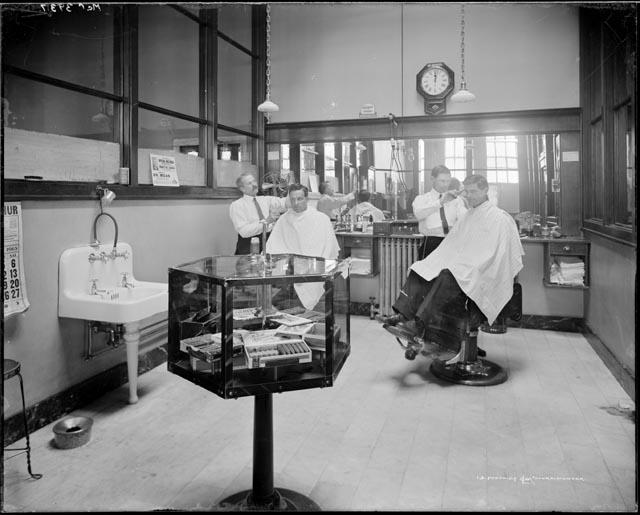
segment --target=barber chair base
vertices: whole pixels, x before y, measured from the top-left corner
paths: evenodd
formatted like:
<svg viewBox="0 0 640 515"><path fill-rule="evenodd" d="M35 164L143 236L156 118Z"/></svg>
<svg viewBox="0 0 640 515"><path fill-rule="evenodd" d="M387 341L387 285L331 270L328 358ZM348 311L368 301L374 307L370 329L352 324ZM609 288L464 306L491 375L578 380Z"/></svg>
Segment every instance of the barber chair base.
<svg viewBox="0 0 640 515"><path fill-rule="evenodd" d="M500 384L506 381L508 376L506 370L494 363L488 360L480 359L470 362L459 361L448 364L448 363L439 359L434 359L430 367L431 374L439 378L454 383L475 386L488 386Z"/></svg>

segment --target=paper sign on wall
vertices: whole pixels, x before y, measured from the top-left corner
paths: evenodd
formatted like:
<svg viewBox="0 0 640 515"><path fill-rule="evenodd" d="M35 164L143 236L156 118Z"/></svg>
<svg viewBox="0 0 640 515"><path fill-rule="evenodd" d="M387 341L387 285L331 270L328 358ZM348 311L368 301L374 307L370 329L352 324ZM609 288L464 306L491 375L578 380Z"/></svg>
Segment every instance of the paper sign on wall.
<svg viewBox="0 0 640 515"><path fill-rule="evenodd" d="M19 313L28 310L29 304L26 293L26 285L23 262L23 242L22 229L21 202L6 202L4 206L4 253L3 278L4 317Z"/></svg>
<svg viewBox="0 0 640 515"><path fill-rule="evenodd" d="M152 182L154 186L168 186L175 187L179 186L175 157L171 156L161 156L163 155L150 154L151 166Z"/></svg>
<svg viewBox="0 0 640 515"><path fill-rule="evenodd" d="M579 161L579 156L578 151L566 151L562 152L562 161L567 162L575 162Z"/></svg>

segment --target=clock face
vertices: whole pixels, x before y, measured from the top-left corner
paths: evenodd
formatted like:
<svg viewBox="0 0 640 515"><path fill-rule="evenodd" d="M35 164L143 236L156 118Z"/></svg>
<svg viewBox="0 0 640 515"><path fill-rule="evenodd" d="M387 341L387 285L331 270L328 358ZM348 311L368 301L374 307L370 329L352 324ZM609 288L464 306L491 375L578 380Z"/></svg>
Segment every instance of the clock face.
<svg viewBox="0 0 640 515"><path fill-rule="evenodd" d="M421 86L423 91L430 95L438 95L445 91L450 86L450 78L448 73L444 69L434 67L429 69L422 75L421 82Z"/></svg>

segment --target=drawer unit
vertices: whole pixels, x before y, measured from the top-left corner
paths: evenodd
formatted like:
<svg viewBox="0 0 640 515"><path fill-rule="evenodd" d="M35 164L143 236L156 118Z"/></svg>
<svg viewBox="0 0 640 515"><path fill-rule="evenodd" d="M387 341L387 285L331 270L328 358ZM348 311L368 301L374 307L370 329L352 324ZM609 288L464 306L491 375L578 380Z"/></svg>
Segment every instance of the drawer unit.
<svg viewBox="0 0 640 515"><path fill-rule="evenodd" d="M347 232L343 233L335 233L340 247L340 254L341 258L352 257L361 259L363 258L370 259L370 273L360 273L351 271L353 276L372 277L377 276L379 272L378 255L378 249L374 242L373 234L369 233L360 233Z"/></svg>
<svg viewBox="0 0 640 515"><path fill-rule="evenodd" d="M561 255L588 256L589 244L585 242L551 242L546 245L548 245L548 250L549 254L554 255Z"/></svg>
<svg viewBox="0 0 640 515"><path fill-rule="evenodd" d="M590 244L587 240L581 241L569 240L571 241L553 241L545 242L544 261L544 272L543 283L549 287L574 288L588 288L589 284L589 258Z"/></svg>

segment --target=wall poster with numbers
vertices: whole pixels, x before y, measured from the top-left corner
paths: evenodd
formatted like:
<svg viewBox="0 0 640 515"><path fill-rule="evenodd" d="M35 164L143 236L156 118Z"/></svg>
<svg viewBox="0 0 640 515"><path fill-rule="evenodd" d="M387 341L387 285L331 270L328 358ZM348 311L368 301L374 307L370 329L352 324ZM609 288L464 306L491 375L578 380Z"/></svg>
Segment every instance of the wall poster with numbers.
<svg viewBox="0 0 640 515"><path fill-rule="evenodd" d="M25 311L30 306L27 298L23 262L23 242L21 208L21 202L6 202L4 206L4 246L3 279L4 317Z"/></svg>

